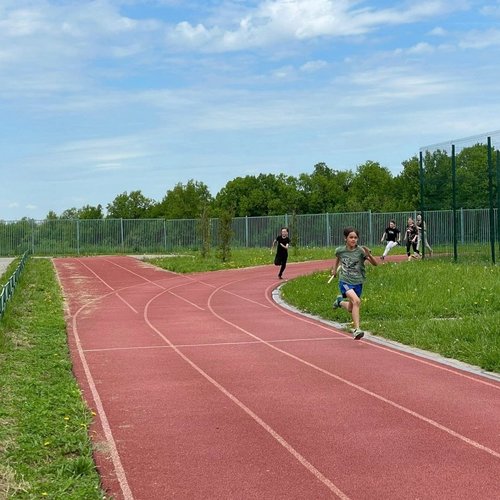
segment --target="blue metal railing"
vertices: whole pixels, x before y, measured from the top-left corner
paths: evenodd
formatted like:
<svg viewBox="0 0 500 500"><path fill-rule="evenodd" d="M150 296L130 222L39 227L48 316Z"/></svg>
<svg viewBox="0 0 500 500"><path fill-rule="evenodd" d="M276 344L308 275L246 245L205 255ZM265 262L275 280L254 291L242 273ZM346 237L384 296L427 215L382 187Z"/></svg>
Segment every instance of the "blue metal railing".
<svg viewBox="0 0 500 500"><path fill-rule="evenodd" d="M2 286L0 297L0 319L2 318L6 308L7 303L12 296L15 288L19 280L19 278L27 260L29 252L27 250L22 256L19 264L14 272L10 277L6 284Z"/></svg>

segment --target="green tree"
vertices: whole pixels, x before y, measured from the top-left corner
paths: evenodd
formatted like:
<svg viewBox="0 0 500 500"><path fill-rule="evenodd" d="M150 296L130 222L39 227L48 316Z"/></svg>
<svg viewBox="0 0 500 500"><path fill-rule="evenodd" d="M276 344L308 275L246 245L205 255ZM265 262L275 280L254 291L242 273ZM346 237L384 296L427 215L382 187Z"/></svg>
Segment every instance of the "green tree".
<svg viewBox="0 0 500 500"><path fill-rule="evenodd" d="M201 238L201 254L202 258L206 258L210 255L211 243L211 222L210 213L208 205L205 205L202 210L199 222L199 230Z"/></svg>
<svg viewBox="0 0 500 500"><path fill-rule="evenodd" d="M97 206L86 205L79 209L78 212L78 217L81 219L103 219L103 214L102 207L99 203Z"/></svg>
<svg viewBox="0 0 500 500"><path fill-rule="evenodd" d="M45 220L57 220L58 218L57 214L53 211L49 211L45 218Z"/></svg>
<svg viewBox="0 0 500 500"><path fill-rule="evenodd" d="M200 217L205 207L211 204L213 200L208 188L203 182L189 180L185 185L181 183L176 184L174 188L168 191L160 203L154 206L151 213L153 217L161 217L171 219L195 219Z"/></svg>
<svg viewBox="0 0 500 500"><path fill-rule="evenodd" d="M219 216L219 226L218 228L219 244L217 256L222 262L227 262L231 257L231 242L233 234L232 228L233 214L227 210L223 210Z"/></svg>
<svg viewBox="0 0 500 500"><path fill-rule="evenodd" d="M62 219L78 219L78 209L74 207L72 207L72 208L64 210L61 214L59 218Z"/></svg>
<svg viewBox="0 0 500 500"><path fill-rule="evenodd" d="M485 208L489 207L489 189L488 166L487 145L481 144L477 144L474 146L465 148L456 155L457 181L457 208ZM496 165L492 168L496 171Z"/></svg>
<svg viewBox="0 0 500 500"><path fill-rule="evenodd" d="M352 171L338 171L330 169L325 163L319 163L314 166L314 170L312 174L300 174L299 179L299 188L302 195L303 202L302 207L303 212L309 214L344 211L349 189L353 179Z"/></svg>
<svg viewBox="0 0 500 500"><path fill-rule="evenodd" d="M364 164L359 166L349 188L347 201L345 210L354 212L370 210L376 212L394 211L396 205L395 196L395 184L391 173L387 168L380 166L378 162L368 161Z"/></svg>
<svg viewBox="0 0 500 500"><path fill-rule="evenodd" d="M420 188L419 165L419 160L417 156L413 156L413 157L402 162L403 170L394 180L395 190L395 211L416 210L420 204Z"/></svg>
<svg viewBox="0 0 500 500"><path fill-rule="evenodd" d="M452 205L452 189L451 158L445 150L437 150L432 152L427 151L423 158L424 182L424 210L435 210L450 209Z"/></svg>
<svg viewBox="0 0 500 500"><path fill-rule="evenodd" d="M216 211L233 210L236 217L253 216L278 215L300 210L302 203L302 195L297 188L299 183L294 177L281 174L277 176L273 174L261 174L257 176L238 177L227 183L225 187L220 190L215 199L214 207Z"/></svg>
<svg viewBox="0 0 500 500"><path fill-rule="evenodd" d="M113 218L134 219L145 218L151 216L151 209L153 205L152 200L144 196L140 190L132 191L128 194L125 192L117 196L112 202L107 205L108 218Z"/></svg>

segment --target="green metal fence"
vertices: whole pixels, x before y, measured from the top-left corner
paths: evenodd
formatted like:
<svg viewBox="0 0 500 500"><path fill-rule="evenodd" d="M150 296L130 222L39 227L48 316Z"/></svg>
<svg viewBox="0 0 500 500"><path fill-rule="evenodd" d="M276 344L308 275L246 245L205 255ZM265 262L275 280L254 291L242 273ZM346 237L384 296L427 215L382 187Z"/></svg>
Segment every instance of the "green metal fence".
<svg viewBox="0 0 500 500"><path fill-rule="evenodd" d="M42 221L26 220L10 222L0 221L0 256L19 256L27 247L32 255L78 255L119 253L124 254L170 253L183 249L199 249L202 245L200 222L194 219L184 220L142 219L131 220L119 219L101 219L97 220L50 220ZM301 247L333 247L343 243L343 227L354 226L360 231L362 244L377 245L390 219L394 219L403 233L408 217L416 218L416 211L387 213L333 213L306 215L290 215L259 217L242 217L233 219L233 236L231 244L234 248L243 247L269 247L282 226L289 226L292 241ZM491 238L490 209L460 209L435 211L429 210L425 213L429 241L437 253L453 257L454 239L456 238L459 251L464 258L473 253L488 256ZM218 247L218 219L210 219L211 247ZM494 209L494 217L499 211ZM455 232L454 219L457 223Z"/></svg>
<svg viewBox="0 0 500 500"><path fill-rule="evenodd" d="M28 257L29 253L26 251L22 256L20 262L17 267L14 273L11 275L6 284L2 285L2 289L0 293L0 319L2 318L6 308L7 303L12 296Z"/></svg>
<svg viewBox="0 0 500 500"><path fill-rule="evenodd" d="M500 202L500 130L476 136L468 137L423 147L420 151L419 163L420 183L420 210L424 215L424 219L428 218L426 212L437 207L451 209L453 214L449 221L449 225L454 231L451 250L454 260L458 259L459 245L469 238L471 243L482 243L476 246L475 253L489 255L492 262L496 262L496 243L500 244L500 219L498 213ZM473 211L465 214L462 209L468 209L479 207L487 209L487 222L484 213L478 214ZM486 241L477 234L485 231L484 224L488 225L488 246L481 245Z"/></svg>

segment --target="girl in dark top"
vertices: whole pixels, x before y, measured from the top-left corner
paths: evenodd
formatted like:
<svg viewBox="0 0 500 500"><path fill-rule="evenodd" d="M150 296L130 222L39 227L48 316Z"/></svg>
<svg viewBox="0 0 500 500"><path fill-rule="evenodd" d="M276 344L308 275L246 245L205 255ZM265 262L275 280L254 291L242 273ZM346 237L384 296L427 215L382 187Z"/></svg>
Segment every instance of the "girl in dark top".
<svg viewBox="0 0 500 500"><path fill-rule="evenodd" d="M413 258L419 258L420 254L417 247L418 233L418 229L413 219L411 216L408 220L407 226L405 231L406 251L408 257L408 261L410 261L412 257L410 253L410 249L413 248Z"/></svg>
<svg viewBox="0 0 500 500"><path fill-rule="evenodd" d="M290 241L288 233L288 228L284 227L281 230L281 234L276 237L272 244L271 253L272 253L275 245L277 245L277 249L275 258L273 263L277 266L280 266L280 270L278 274L278 279L283 279L282 276L287 264L288 252Z"/></svg>

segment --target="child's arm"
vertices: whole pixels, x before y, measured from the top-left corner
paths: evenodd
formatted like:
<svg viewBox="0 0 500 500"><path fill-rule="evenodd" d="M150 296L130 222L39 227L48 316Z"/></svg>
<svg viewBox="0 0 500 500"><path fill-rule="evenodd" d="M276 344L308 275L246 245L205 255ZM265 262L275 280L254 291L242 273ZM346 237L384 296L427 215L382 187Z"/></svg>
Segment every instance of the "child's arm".
<svg viewBox="0 0 500 500"><path fill-rule="evenodd" d="M336 277L337 273L337 270L340 264L340 259L341 258L337 257L334 265L331 270L331 275L334 277Z"/></svg>
<svg viewBox="0 0 500 500"><path fill-rule="evenodd" d="M380 241L382 242L380 243L383 243L386 237L386 232L384 232L382 236Z"/></svg>
<svg viewBox="0 0 500 500"><path fill-rule="evenodd" d="M275 240L277 239L273 240L271 248L271 250L270 250L272 254L273 251L277 240Z"/></svg>
<svg viewBox="0 0 500 500"><path fill-rule="evenodd" d="M365 254L365 255L372 265L377 266L378 264L377 262L371 253L371 251L368 247L364 246L360 247L362 248Z"/></svg>

